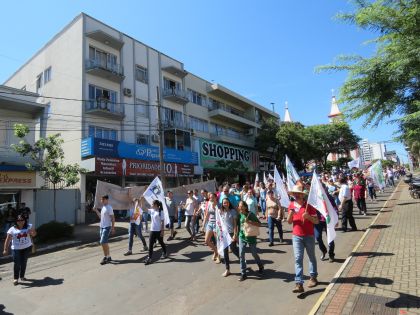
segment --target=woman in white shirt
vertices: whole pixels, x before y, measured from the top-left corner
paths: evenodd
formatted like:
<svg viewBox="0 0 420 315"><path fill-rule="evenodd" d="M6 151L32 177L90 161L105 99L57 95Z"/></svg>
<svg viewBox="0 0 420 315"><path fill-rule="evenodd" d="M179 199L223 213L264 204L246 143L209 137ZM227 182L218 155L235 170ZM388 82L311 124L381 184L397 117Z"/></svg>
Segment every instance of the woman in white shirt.
<svg viewBox="0 0 420 315"><path fill-rule="evenodd" d="M167 258L166 246L163 239L164 233L164 216L162 203L157 200L153 200L152 208L148 210L148 212L151 218L150 232L149 237L149 256L145 261L145 265L148 265L152 263L153 249L155 241L157 240L161 246L163 252L161 258L163 259Z"/></svg>
<svg viewBox="0 0 420 315"><path fill-rule="evenodd" d="M32 228L32 224L28 224L24 216L19 215L16 221L16 225L12 226L7 232L7 237L4 244L4 248L3 255L7 255L9 250L10 242L11 244L12 253L14 264L14 277L13 284L17 286L19 277L20 277L21 281L26 281L25 274L27 263L28 257L32 247L32 242L31 237L36 237L36 231Z"/></svg>
<svg viewBox="0 0 420 315"><path fill-rule="evenodd" d="M212 238L217 239L216 228L216 211L220 211L217 204L217 199L215 193L210 193L209 200L206 207L205 211L205 215L203 223L203 230L206 226L205 242L210 248L213 253L213 260L217 263L221 263L220 257L218 253L216 245L213 243Z"/></svg>

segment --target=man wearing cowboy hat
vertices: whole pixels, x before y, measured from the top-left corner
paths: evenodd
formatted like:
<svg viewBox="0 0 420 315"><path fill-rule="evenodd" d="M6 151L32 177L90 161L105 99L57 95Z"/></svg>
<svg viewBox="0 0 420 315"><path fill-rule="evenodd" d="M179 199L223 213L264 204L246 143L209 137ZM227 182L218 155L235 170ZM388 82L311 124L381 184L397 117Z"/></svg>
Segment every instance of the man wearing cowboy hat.
<svg viewBox="0 0 420 315"><path fill-rule="evenodd" d="M304 293L303 282L303 259L305 248L308 255L309 261L309 265L310 279L308 285L309 288L315 287L318 283L317 278L317 263L315 253L314 224L319 224L319 219L317 216L316 209L307 203L307 192L303 190L303 186L296 184L290 192L288 193L294 197L295 201L291 202L288 209L288 216L287 220L289 224L293 224L293 247L295 259L295 279L296 285L293 291L295 293Z"/></svg>

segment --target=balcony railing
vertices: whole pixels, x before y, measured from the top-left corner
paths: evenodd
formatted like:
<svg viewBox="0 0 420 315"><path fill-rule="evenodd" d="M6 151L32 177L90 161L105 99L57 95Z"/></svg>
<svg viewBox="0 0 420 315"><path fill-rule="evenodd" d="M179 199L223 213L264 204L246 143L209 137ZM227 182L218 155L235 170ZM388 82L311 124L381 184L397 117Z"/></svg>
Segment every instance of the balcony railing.
<svg viewBox="0 0 420 315"><path fill-rule="evenodd" d="M185 104L190 101L189 100L189 99L187 91L179 89L174 88L172 89L164 89L162 93L163 98L176 102L180 103Z"/></svg>
<svg viewBox="0 0 420 315"><path fill-rule="evenodd" d="M215 136L223 136L236 139L245 141L249 141L253 139L253 136L248 136L244 134L240 133L232 132L224 130L215 130L217 131L212 131L211 134Z"/></svg>
<svg viewBox="0 0 420 315"><path fill-rule="evenodd" d="M107 99L106 99L98 98L100 99L86 101L85 104L85 109L87 113L92 113L97 114L104 117L114 117L123 118L125 114L124 113L124 107L122 104L118 104L114 103Z"/></svg>
<svg viewBox="0 0 420 315"><path fill-rule="evenodd" d="M191 126L189 120L185 119L185 120L178 121L180 120L164 120L163 123L163 127L166 129L175 129L186 130L190 130L191 128Z"/></svg>
<svg viewBox="0 0 420 315"><path fill-rule="evenodd" d="M217 104L210 102L208 104L209 111L216 110L221 110L225 112L230 113L232 114L243 118L254 122L255 120L253 117L231 107L224 104Z"/></svg>
<svg viewBox="0 0 420 315"><path fill-rule="evenodd" d="M92 73L112 80L117 82L121 82L124 78L123 66L119 64L115 63L111 63L101 59L86 59L86 70Z"/></svg>

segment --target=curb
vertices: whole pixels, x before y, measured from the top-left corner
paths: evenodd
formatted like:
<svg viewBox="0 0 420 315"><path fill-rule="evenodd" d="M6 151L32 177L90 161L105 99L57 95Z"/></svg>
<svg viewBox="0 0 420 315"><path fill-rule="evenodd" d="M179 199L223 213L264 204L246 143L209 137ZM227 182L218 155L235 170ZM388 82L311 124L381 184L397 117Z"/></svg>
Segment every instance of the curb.
<svg viewBox="0 0 420 315"><path fill-rule="evenodd" d="M359 241L352 250L352 251L345 261L341 267L334 276L332 280L323 293L309 312L308 315L314 315L318 310L321 305L341 275L353 256L353 253L357 251L361 244L370 232L370 226L374 225L379 216L388 203L392 198L400 185L403 181L400 181L388 199L384 204L374 219L366 229L366 230Z"/></svg>

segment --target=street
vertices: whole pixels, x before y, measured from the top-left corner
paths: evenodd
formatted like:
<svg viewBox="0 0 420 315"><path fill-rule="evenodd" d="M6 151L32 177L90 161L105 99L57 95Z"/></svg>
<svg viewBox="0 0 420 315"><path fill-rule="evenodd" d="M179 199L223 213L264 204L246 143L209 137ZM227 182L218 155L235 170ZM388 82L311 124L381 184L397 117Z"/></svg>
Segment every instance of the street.
<svg viewBox="0 0 420 315"><path fill-rule="evenodd" d="M208 247L203 245L202 238L194 245L184 240L186 233L183 229L177 240L168 242L169 259L156 261L161 252L159 247L155 249L154 257L155 263L146 267L142 262L147 253L139 252L140 242L135 240L134 255L126 257L122 255L127 250L127 238L110 244L113 263L103 266L99 264L103 254L97 244L90 244L29 258L27 277L29 282L14 287L12 283L12 263L0 265L0 308L0 314L74 314L81 312L88 314L208 314L216 312L222 314L307 314L316 302L359 240L370 223L391 193L389 187L385 194L378 194L378 202L368 202L368 216L358 215L357 207L354 211L359 231L344 233L337 231L336 248L336 262L320 261L320 252L317 246L318 267L320 286L308 290L305 283L305 293L298 296L292 292L294 285L294 258L291 243L290 225L284 222L286 244L269 247L265 240L258 243L259 252L265 266L264 276L260 278L253 271L245 282L238 282L239 272L238 260L231 253L231 276L223 279L224 265L218 265L213 262ZM248 266L256 270L251 254L247 253ZM305 256L304 272L307 276L308 266ZM261 236L265 238L265 227Z"/></svg>

